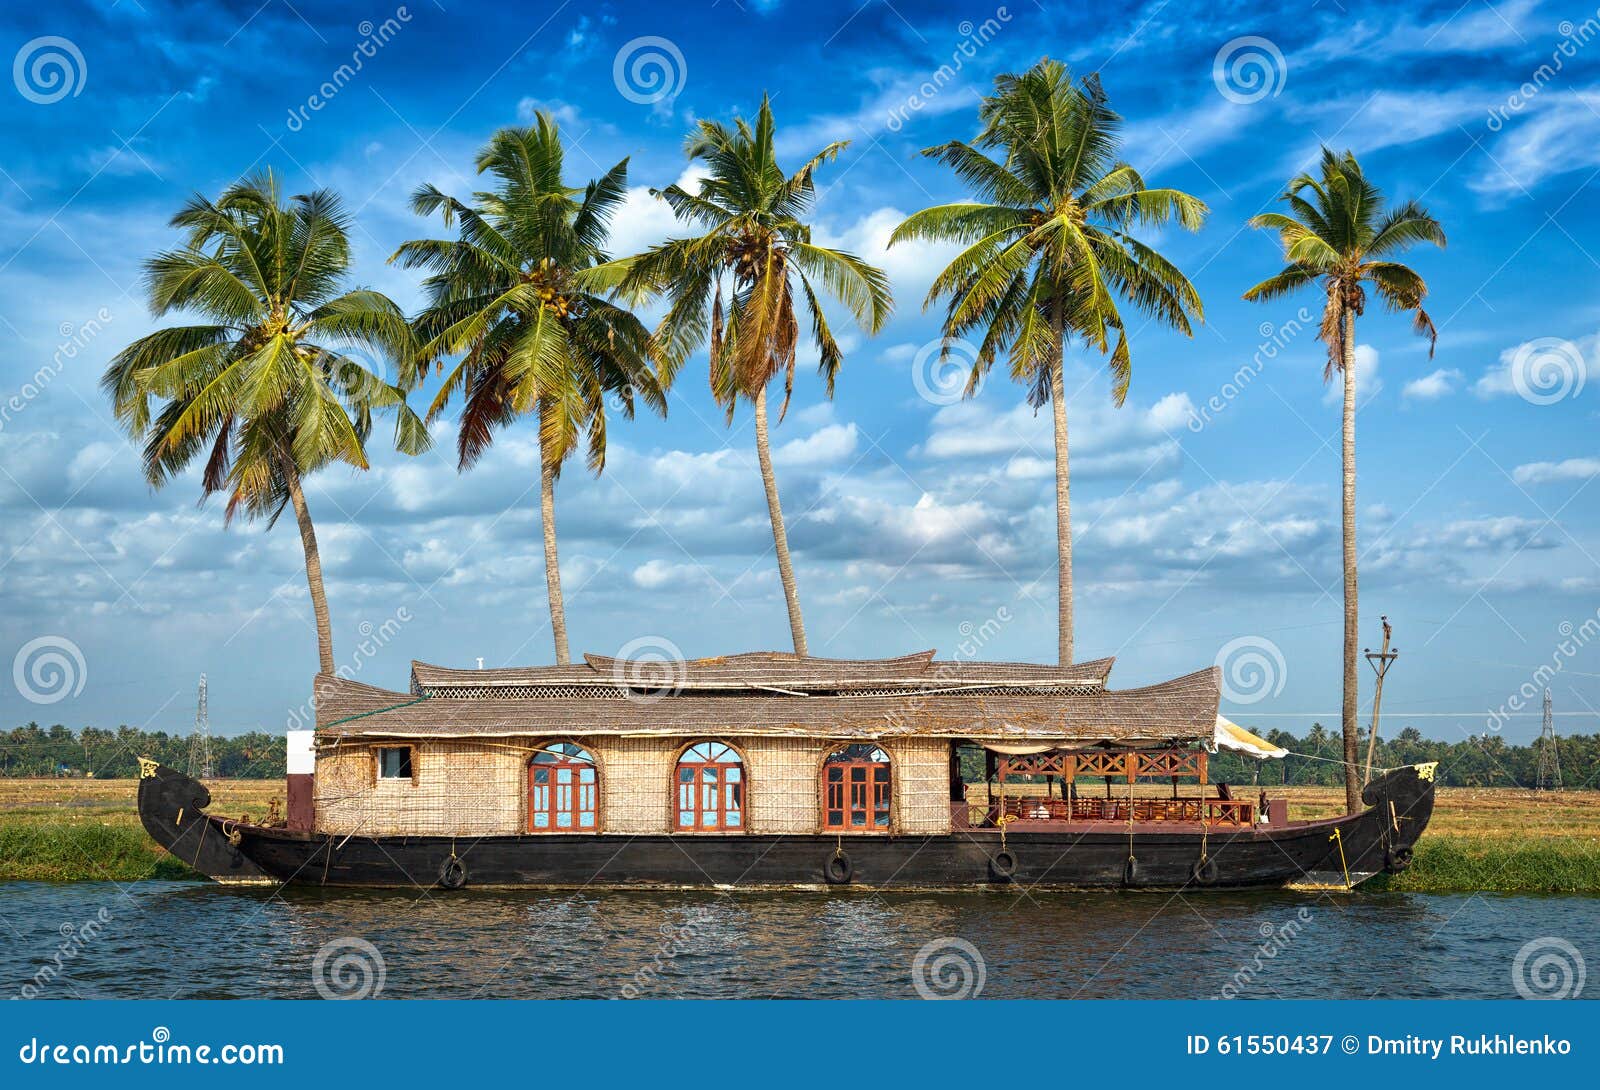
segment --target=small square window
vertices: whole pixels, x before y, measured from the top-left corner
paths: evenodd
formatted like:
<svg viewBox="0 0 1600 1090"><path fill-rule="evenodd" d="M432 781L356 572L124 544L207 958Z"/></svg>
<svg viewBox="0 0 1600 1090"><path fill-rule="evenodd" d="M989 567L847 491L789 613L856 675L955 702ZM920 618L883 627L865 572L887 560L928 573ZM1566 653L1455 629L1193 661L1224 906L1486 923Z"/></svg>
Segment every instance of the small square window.
<svg viewBox="0 0 1600 1090"><path fill-rule="evenodd" d="M378 750L379 779L400 779L409 780L413 778L412 752L409 747L383 747Z"/></svg>

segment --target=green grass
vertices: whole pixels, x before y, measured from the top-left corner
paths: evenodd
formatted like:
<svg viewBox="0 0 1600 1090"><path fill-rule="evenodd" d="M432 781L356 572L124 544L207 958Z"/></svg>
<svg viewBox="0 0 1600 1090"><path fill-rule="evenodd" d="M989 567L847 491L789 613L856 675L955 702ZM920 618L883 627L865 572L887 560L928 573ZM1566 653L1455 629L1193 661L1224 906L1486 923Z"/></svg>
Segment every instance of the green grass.
<svg viewBox="0 0 1600 1090"><path fill-rule="evenodd" d="M1364 885L1362 889L1436 893L1453 892L1561 893L1600 894L1600 843L1583 839L1546 839L1519 841L1501 837L1432 836L1426 833L1416 847L1414 865L1403 874L1379 877Z"/></svg>
<svg viewBox="0 0 1600 1090"><path fill-rule="evenodd" d="M0 881L105 881L130 882L148 879L199 879L199 874L158 847L138 825L0 821Z"/></svg>

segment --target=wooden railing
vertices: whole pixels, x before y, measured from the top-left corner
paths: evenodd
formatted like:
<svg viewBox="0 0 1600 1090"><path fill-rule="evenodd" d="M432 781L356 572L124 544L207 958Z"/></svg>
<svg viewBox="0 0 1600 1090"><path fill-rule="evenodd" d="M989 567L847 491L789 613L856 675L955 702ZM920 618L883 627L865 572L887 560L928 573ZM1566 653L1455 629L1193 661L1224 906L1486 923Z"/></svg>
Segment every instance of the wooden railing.
<svg viewBox="0 0 1600 1090"><path fill-rule="evenodd" d="M1129 822L1131 806L1133 823L1170 822L1204 823L1215 826L1248 827L1254 823L1255 805L1252 801L1216 798L1126 799L1075 798L1069 804L1066 799L1026 797L998 799L996 809L997 815L1013 820L1099 822Z"/></svg>

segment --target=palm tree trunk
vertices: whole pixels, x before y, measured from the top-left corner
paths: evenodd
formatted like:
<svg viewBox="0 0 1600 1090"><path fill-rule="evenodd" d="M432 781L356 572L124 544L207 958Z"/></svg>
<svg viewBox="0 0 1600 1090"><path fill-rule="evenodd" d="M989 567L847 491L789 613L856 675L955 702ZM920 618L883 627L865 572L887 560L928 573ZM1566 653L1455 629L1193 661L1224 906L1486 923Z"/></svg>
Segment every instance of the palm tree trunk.
<svg viewBox="0 0 1600 1090"><path fill-rule="evenodd" d="M325 592L319 550L312 521L297 472L291 470L285 473L289 495L295 512L304 551L306 573L318 637L319 661L319 673L332 675L336 670L332 645L330 615Z"/></svg>
<svg viewBox="0 0 1600 1090"><path fill-rule="evenodd" d="M1058 660L1061 665L1070 665L1074 654L1072 550L1070 507L1070 477L1068 447L1068 430L1064 386L1064 345L1059 303L1052 305L1052 320L1055 344L1054 358L1049 362L1051 398L1054 426L1056 505L1058 546Z"/></svg>
<svg viewBox="0 0 1600 1090"><path fill-rule="evenodd" d="M543 540L546 581L556 660L561 666L571 663L557 548L554 499L555 467L541 453L541 484L540 511Z"/></svg>
<svg viewBox="0 0 1600 1090"><path fill-rule="evenodd" d="M1354 349L1354 315L1347 309L1342 318L1343 361L1342 484L1343 580L1344 600L1342 730L1345 766L1345 790L1347 810L1353 814L1360 809L1360 789L1358 769L1358 592L1356 524L1356 470L1355 451L1356 383Z"/></svg>
<svg viewBox="0 0 1600 1090"><path fill-rule="evenodd" d="M785 597L795 653L801 656L809 654L796 584L769 446L766 389L763 385L755 397L755 420L757 451L769 512L780 576Z"/></svg>

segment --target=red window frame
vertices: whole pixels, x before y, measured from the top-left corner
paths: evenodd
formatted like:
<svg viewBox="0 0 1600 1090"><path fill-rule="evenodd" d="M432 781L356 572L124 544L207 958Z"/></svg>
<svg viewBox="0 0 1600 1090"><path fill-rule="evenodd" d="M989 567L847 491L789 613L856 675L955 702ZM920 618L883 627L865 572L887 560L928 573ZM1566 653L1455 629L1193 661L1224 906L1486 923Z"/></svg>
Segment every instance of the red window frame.
<svg viewBox="0 0 1600 1090"><path fill-rule="evenodd" d="M573 743L557 743L535 755L528 763L527 829L531 833L597 832L599 827L598 802L598 770L593 758L587 751Z"/></svg>
<svg viewBox="0 0 1600 1090"><path fill-rule="evenodd" d="M745 827L745 778L743 757L728 744L713 741L694 744L682 753L674 769L672 787L673 825L676 832L743 832Z"/></svg>
<svg viewBox="0 0 1600 1090"><path fill-rule="evenodd" d="M868 744L854 744L836 750L823 761L821 775L822 827L824 831L845 832L889 832L892 820L893 777L890 756L879 747Z"/></svg>

